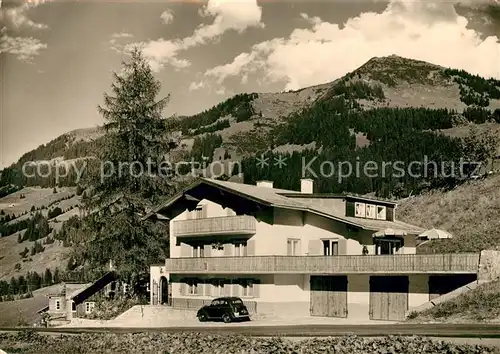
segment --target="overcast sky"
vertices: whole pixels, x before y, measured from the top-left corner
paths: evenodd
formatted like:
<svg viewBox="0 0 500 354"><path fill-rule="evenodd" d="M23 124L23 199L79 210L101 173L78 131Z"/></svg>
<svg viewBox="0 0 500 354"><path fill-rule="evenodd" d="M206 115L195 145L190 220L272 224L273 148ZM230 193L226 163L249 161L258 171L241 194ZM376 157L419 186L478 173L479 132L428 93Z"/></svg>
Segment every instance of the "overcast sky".
<svg viewBox="0 0 500 354"><path fill-rule="evenodd" d="M0 27L1 73L0 168L10 165L24 153L70 130L98 125L103 123L95 108L102 102L103 91L109 92L112 71L118 71L127 49L134 45L140 45L162 83L164 94L171 93L173 99L164 114L194 114L238 92L264 92L299 88L331 81L361 65L372 57L394 54L463 69L486 76L500 77L499 25L489 16L466 7L455 8L452 2L424 0L387 3L375 0L271 1L246 0L124 1L87 1L1 0Z"/></svg>

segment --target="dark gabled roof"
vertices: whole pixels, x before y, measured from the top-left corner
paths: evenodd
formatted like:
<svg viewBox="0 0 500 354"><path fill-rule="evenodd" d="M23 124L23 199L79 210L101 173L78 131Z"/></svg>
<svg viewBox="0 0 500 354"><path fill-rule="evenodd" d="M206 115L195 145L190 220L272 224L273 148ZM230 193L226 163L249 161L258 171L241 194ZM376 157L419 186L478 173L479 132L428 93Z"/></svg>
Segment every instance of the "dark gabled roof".
<svg viewBox="0 0 500 354"><path fill-rule="evenodd" d="M118 276L116 272L110 271L94 282L80 290L70 295L70 299L76 304L80 304L93 295L104 288L105 286L114 281L117 280Z"/></svg>
<svg viewBox="0 0 500 354"><path fill-rule="evenodd" d="M255 202L269 206L276 204L290 205L292 206L297 204L289 198L282 196L276 193L290 193L295 191L268 188L267 190L263 188L234 182L222 181L204 178L200 178L172 197L165 202L161 204L151 212L146 215L143 219L147 219L149 218L163 209L166 209L185 196L185 193L203 184L209 185L228 192L233 193Z"/></svg>
<svg viewBox="0 0 500 354"><path fill-rule="evenodd" d="M167 210L180 200L190 196L187 193L202 185L213 187L222 191L230 193L262 205L271 207L303 211L308 212L355 227L368 230L375 231L391 227L394 228L402 229L412 234L422 232L424 230L416 226L396 221L391 221L363 219L334 214L333 211L323 207L319 207L300 200L302 198L297 198L289 197L300 195L297 191L286 190L231 182L204 178L200 178L146 215L144 219L150 218L159 213L163 210ZM381 203L390 203L386 201L379 201L375 199L365 198L365 200ZM363 197L349 195L342 198L353 198L358 199Z"/></svg>
<svg viewBox="0 0 500 354"><path fill-rule="evenodd" d="M42 308L37 311L38 314L45 312L49 310L49 305L46 306Z"/></svg>

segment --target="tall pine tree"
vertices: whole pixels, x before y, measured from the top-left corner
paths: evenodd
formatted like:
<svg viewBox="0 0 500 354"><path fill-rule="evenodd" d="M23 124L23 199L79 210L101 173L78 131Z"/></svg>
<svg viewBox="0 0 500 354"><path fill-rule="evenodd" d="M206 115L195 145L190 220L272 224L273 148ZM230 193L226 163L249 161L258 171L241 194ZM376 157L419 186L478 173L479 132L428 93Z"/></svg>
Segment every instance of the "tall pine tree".
<svg viewBox="0 0 500 354"><path fill-rule="evenodd" d="M85 231L93 236L75 256L82 263L87 263L91 268L106 272L110 259L124 280L134 282L148 272L150 264L163 260L168 253L164 226L141 220L147 209L171 192L169 180L159 170L159 165L168 149L168 141L165 121L162 117L162 113L169 100L169 96L157 100L161 88L160 82L156 80L150 67L138 49L134 49L131 53L129 61L123 63L124 67L121 73L115 73L112 87L113 95L104 94L104 107L97 107L105 120L105 133L98 160L100 165L88 170L89 174L88 185L90 193L84 205L89 215Z"/></svg>

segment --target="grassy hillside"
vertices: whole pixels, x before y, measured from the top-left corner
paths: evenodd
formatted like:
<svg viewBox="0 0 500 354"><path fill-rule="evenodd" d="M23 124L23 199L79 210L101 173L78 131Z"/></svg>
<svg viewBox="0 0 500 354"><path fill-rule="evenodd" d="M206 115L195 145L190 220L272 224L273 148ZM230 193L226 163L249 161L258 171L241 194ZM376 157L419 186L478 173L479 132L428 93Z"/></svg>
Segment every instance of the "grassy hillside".
<svg viewBox="0 0 500 354"><path fill-rule="evenodd" d="M27 187L14 193L12 193L4 197L0 198L0 210L3 210L5 215L15 215L16 217L29 212L32 207L39 208L52 206L56 203L61 201L70 196L74 196L77 188L71 187L56 188L56 192L51 188Z"/></svg>
<svg viewBox="0 0 500 354"><path fill-rule="evenodd" d="M441 303L430 309L422 312L417 315L412 316L412 320L420 322L425 321L454 322L471 322L485 321L500 322L500 279L487 284L483 284L468 292L460 295L454 299Z"/></svg>
<svg viewBox="0 0 500 354"><path fill-rule="evenodd" d="M55 233L61 228L62 224L72 216L80 214L78 207L81 197L76 195L76 187L56 188L56 192L53 188L27 187L0 199L0 230L10 233L6 236L0 237L0 280L8 280L12 277L18 277L34 271L42 272L46 269L64 268L69 248L63 246L63 242L55 239ZM30 222L38 212L46 220L51 231L40 238L20 241L25 233L26 229L17 230L17 225L25 225L21 222ZM30 251L34 248L35 242L41 244L44 251L34 254L28 253L24 258L22 254L26 247ZM51 218L55 213L56 208L60 210L60 214ZM5 221L7 217L13 218L9 221ZM17 232L10 234L13 230Z"/></svg>
<svg viewBox="0 0 500 354"><path fill-rule="evenodd" d="M500 249L500 218L500 175L496 174L484 179L471 181L450 191L435 191L402 200L398 205L398 219L426 228L437 228L447 230L453 234L454 238L449 240L436 240L427 243L418 248L418 252L462 252L475 251L483 249Z"/></svg>
<svg viewBox="0 0 500 354"><path fill-rule="evenodd" d="M67 261L66 257L70 249L63 246L63 242L56 240L51 244L44 244L44 239L39 240L43 245L44 251L33 255L28 254L27 258L23 258L20 254L26 247L30 249L34 246L34 242L26 241L19 244L17 241L17 232L15 235L0 238L0 280L9 280L13 277L17 277L24 275L28 272L42 272L47 268L53 271L57 268L64 269Z"/></svg>

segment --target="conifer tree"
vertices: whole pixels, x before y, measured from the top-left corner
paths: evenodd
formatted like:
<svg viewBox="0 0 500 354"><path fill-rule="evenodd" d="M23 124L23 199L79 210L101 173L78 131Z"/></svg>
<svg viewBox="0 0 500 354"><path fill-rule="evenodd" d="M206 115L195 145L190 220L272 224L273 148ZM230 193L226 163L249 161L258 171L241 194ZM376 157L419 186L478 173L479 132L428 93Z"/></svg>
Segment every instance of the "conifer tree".
<svg viewBox="0 0 500 354"><path fill-rule="evenodd" d="M49 286L53 284L53 280L52 273L48 267L45 271L44 276L43 282L45 286Z"/></svg>
<svg viewBox="0 0 500 354"><path fill-rule="evenodd" d="M98 155L99 165L89 169L89 174L85 188L89 192L84 203L88 215L85 232L91 234L91 241L85 243L76 255L74 253L75 266L90 264L92 269L100 268L103 272L111 259L122 277L133 283L142 274L148 271L149 265L165 258L167 246L163 227L141 219L145 214L146 210L170 193L170 183L166 177L160 174L159 165L168 149L168 140L165 121L162 116L163 110L168 103L169 96L157 100L161 87L160 83L154 76L151 68L137 48L131 52L130 59L123 63L122 73L115 73L112 88L113 95L104 94L104 106L97 107L105 121L105 132Z"/></svg>

